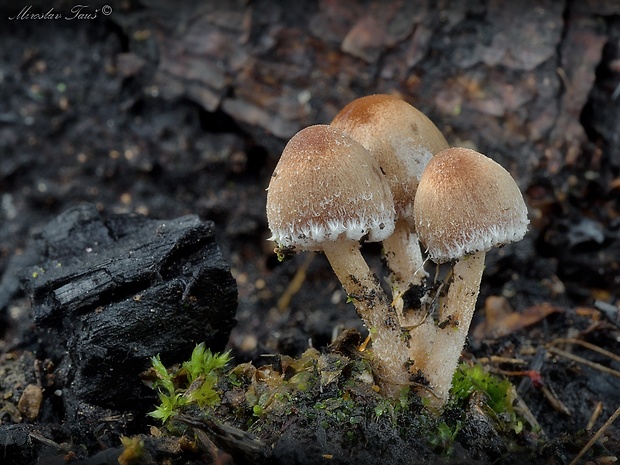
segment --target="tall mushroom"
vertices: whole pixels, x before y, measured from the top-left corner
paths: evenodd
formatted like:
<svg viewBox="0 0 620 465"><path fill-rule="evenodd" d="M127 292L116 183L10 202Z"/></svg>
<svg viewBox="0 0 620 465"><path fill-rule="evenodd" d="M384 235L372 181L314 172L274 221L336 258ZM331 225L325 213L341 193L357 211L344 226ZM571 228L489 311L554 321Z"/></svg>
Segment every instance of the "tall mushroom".
<svg viewBox="0 0 620 465"><path fill-rule="evenodd" d="M384 94L377 94L359 98L346 105L331 122L331 126L341 130L359 142L374 155L388 179L393 196L396 214L395 233L382 242L386 261L389 268L394 303L402 325L411 329L411 348L410 355L414 362L414 368L423 368L431 346L434 329L431 321L427 319L424 309L417 308L418 312L406 307L403 297L413 286L420 286L427 275L423 268L423 262L413 217L413 204L419 180L425 167L434 154L449 147L447 141L431 120L413 106L396 96Z"/></svg>
<svg viewBox="0 0 620 465"><path fill-rule="evenodd" d="M453 376L465 341L474 311L484 267L485 252L494 247L521 240L526 232L528 223L527 208L516 182L504 168L491 159L473 150L462 148L450 148L440 152L433 157L422 174L414 204L416 230L430 257L435 263L454 262L447 292L440 305L439 321L426 376L439 400L438 404L443 405L448 398Z"/></svg>
<svg viewBox="0 0 620 465"><path fill-rule="evenodd" d="M267 216L273 239L279 247L292 248L298 251L323 251L371 335L373 353L382 386L388 395L396 395L400 388L408 384L408 360L406 344L395 311L391 306L376 276L372 273L360 252L360 241L383 241L394 231L394 206L389 187L376 161L369 152L353 139L335 128L325 125L315 125L301 130L287 144L275 169L268 188L267 201Z"/></svg>

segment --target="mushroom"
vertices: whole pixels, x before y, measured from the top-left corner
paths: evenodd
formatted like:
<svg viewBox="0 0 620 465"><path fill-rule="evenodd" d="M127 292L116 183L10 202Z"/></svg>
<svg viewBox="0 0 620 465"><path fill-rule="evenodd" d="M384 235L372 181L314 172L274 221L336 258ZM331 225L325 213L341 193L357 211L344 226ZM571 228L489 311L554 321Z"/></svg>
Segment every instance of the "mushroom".
<svg viewBox="0 0 620 465"><path fill-rule="evenodd" d="M485 252L494 247L521 240L526 232L528 223L527 208L516 182L504 168L491 159L473 150L464 148L449 148L438 153L429 162L421 177L414 204L414 213L416 230L431 259L437 263L454 262L447 292L440 304L438 326L428 365L428 370L425 374L441 406L447 400L452 381L474 312L484 266Z"/></svg>
<svg viewBox="0 0 620 465"><path fill-rule="evenodd" d="M386 393L395 395L408 381L408 360L406 342L399 325L397 316L377 278L370 270L360 251L360 241L382 241L391 235L394 229L394 206L389 187L376 161L369 152L353 139L335 128L325 125L314 125L300 131L288 142L275 169L268 188L267 201L267 217L272 236L278 247L298 251L323 251L371 335L373 353L377 369Z"/></svg>
<svg viewBox="0 0 620 465"><path fill-rule="evenodd" d="M388 180L393 196L396 214L395 233L383 241L384 254L389 270L394 304L402 326L410 328L411 340L411 357L414 361L413 369L422 368L428 355L434 331L432 321L422 314L406 307L403 297L414 286L421 286L427 274L423 268L423 260L413 218L413 204L419 180L425 167L434 154L449 147L447 141L431 120L413 106L395 95L377 94L359 98L349 103L333 119L331 126L341 130L359 142L374 155Z"/></svg>

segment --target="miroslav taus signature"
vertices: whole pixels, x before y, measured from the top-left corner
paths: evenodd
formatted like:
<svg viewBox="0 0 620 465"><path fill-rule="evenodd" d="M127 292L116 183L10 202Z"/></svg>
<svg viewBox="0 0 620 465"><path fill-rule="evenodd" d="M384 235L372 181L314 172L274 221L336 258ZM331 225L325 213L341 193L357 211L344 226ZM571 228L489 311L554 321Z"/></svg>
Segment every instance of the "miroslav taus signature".
<svg viewBox="0 0 620 465"><path fill-rule="evenodd" d="M110 6L106 5L100 8L92 8L88 5L79 4L72 7L69 14L66 14L58 12L52 7L45 11L34 11L32 5L25 5L16 16L8 17L9 20L88 20L96 19L100 13L106 16L112 13L112 8Z"/></svg>

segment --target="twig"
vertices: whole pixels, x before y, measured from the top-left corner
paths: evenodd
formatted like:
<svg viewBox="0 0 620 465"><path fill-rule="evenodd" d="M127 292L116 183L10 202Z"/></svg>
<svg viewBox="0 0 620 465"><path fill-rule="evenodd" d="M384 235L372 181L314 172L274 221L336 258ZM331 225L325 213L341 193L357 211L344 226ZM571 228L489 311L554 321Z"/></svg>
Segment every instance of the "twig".
<svg viewBox="0 0 620 465"><path fill-rule="evenodd" d="M518 392L514 386L512 386L512 393L515 399L515 408L520 414L533 428L535 430L539 431L539 434L544 438L546 438L546 434L542 427L539 423L527 404Z"/></svg>
<svg viewBox="0 0 620 465"><path fill-rule="evenodd" d="M600 400L595 407L595 408L586 427L586 430L591 431L596 421L599 417L602 412L603 404Z"/></svg>
<svg viewBox="0 0 620 465"><path fill-rule="evenodd" d="M550 385L545 385L541 385L541 390L543 394L547 400L555 410L563 414L568 416L572 416L571 412L559 399Z"/></svg>
<svg viewBox="0 0 620 465"><path fill-rule="evenodd" d="M605 366L598 363L592 362L586 359L560 349L553 347L549 347L548 351L556 355L558 355L593 368L602 372L607 373L620 378L620 371L615 370Z"/></svg>
<svg viewBox="0 0 620 465"><path fill-rule="evenodd" d="M593 351L606 356L616 361L620 362L620 356L612 352L606 350L594 344L579 339L573 338L557 338L550 342L550 345L569 344L576 344L589 349Z"/></svg>
<svg viewBox="0 0 620 465"><path fill-rule="evenodd" d="M477 361L482 364L489 363L501 363L517 365L526 365L529 363L522 359L506 357L491 355L490 357L486 357L478 358Z"/></svg>
<svg viewBox="0 0 620 465"><path fill-rule="evenodd" d="M293 278L284 292L277 301L278 310L282 313L287 309L293 296L301 289L302 285L305 280L307 271L314 258L315 254L308 254L305 260L297 270Z"/></svg>
<svg viewBox="0 0 620 465"><path fill-rule="evenodd" d="M616 410L605 423L594 435L582 449L569 465L576 465L583 456L594 444L603 434L606 429L620 416L620 406Z"/></svg>
<svg viewBox="0 0 620 465"><path fill-rule="evenodd" d="M62 451L66 453L70 451L69 447L65 445L57 443L54 441L45 437L34 432L29 432L29 436L34 439L45 445L55 448Z"/></svg>

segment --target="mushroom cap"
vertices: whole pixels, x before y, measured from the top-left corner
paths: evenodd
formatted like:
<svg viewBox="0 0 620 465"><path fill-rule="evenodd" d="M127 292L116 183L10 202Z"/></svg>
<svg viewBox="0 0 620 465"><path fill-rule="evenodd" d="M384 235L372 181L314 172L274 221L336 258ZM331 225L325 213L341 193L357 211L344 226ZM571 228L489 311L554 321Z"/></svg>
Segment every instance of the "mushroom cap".
<svg viewBox="0 0 620 465"><path fill-rule="evenodd" d="M426 248L431 259L437 263L441 263L460 258L465 255L488 250L493 247L521 240L526 232L528 223L527 209L522 195L514 179L503 167L491 159L473 150L464 148L450 148L437 153L427 165L419 183L414 205L415 226L420 239Z"/></svg>
<svg viewBox="0 0 620 465"><path fill-rule="evenodd" d="M449 146L445 138L431 120L413 106L396 96L385 94L377 94L359 98L346 105L335 117L331 123L332 126L344 132L360 143L374 155L388 179L393 196L397 217L407 219L413 227L413 204L418 182L426 165L433 155Z"/></svg>
<svg viewBox="0 0 620 465"><path fill-rule="evenodd" d="M269 184L267 198L267 217L272 236L269 240L274 240L282 247L294 247L300 250L320 250L323 241L352 240L382 241L393 233L395 217L394 206L389 187L374 157L355 140L338 130L327 125L314 125L301 130L286 145Z"/></svg>

